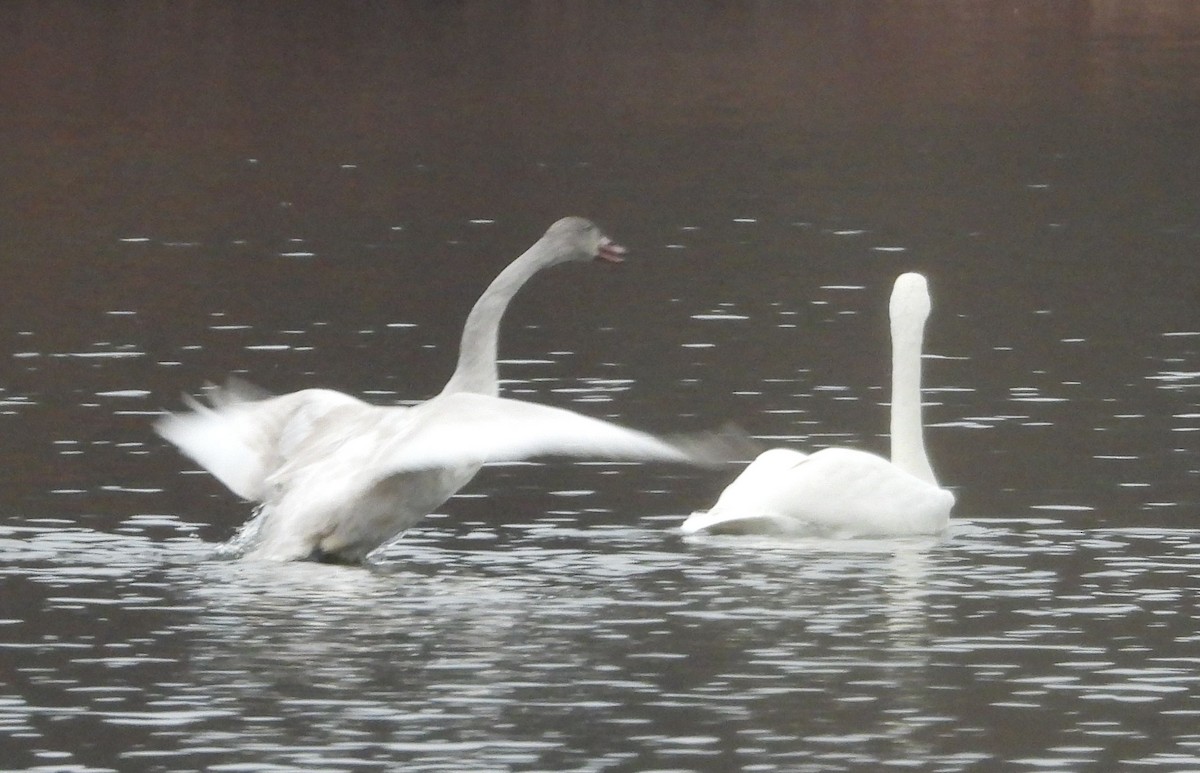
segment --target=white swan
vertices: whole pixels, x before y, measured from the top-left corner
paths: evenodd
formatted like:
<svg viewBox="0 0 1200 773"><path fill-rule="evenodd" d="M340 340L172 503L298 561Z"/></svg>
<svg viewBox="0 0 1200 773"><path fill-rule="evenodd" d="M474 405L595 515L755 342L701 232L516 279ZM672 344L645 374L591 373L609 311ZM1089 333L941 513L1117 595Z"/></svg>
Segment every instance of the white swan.
<svg viewBox="0 0 1200 773"><path fill-rule="evenodd" d="M240 382L209 390L210 407L189 399L192 412L163 416L154 429L243 498L262 504L239 541L246 541L246 555L270 559L357 562L414 524L465 485L484 463L551 454L663 460L704 465L718 465L746 450L741 437L730 432L663 439L568 411L499 397L496 356L500 321L511 298L537 270L561 262L598 259L619 263L625 251L584 218L570 217L555 222L538 241L497 276L472 308L464 328L457 367L441 394L412 407L377 407L336 391L315 388L271 398Z"/></svg>
<svg viewBox="0 0 1200 773"><path fill-rule="evenodd" d="M896 280L890 302L892 348L891 460L856 449L828 448L809 454L781 448L765 451L724 490L711 510L692 514L681 526L683 533L814 533L835 536L871 536L884 537L938 533L945 528L955 500L952 493L939 487L925 451L921 413L921 353L924 325L931 308L925 277L916 273L905 273Z"/></svg>

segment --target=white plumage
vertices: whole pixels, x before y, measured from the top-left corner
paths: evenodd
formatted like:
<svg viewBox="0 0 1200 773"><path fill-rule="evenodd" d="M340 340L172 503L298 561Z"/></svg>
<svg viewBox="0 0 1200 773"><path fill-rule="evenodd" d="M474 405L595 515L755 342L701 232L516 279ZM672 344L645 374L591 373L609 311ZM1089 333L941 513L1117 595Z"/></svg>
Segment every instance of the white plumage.
<svg viewBox="0 0 1200 773"><path fill-rule="evenodd" d="M866 536L888 537L938 533L945 529L955 499L952 493L938 486L925 449L921 413L921 349L924 326L931 307L925 277L909 272L897 278L889 305L893 348L891 427L891 460L857 449L827 448L808 455L791 449L772 449L763 453L726 488L710 511L693 513L681 526L683 533L801 533L843 537Z"/></svg>

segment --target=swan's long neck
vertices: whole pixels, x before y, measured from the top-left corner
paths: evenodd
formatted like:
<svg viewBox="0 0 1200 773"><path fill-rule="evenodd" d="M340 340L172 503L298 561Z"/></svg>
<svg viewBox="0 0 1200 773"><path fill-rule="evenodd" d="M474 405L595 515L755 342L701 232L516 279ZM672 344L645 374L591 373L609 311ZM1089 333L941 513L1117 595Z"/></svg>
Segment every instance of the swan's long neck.
<svg viewBox="0 0 1200 773"><path fill-rule="evenodd" d="M490 284L471 309L464 326L456 369L443 390L443 394L466 392L495 396L499 394L499 383L497 362L499 330L502 318L510 301L528 279L540 269L552 261L552 248L544 237L507 266Z"/></svg>
<svg viewBox="0 0 1200 773"><path fill-rule="evenodd" d="M921 397L921 359L924 324L930 306L923 278L916 275L904 275L897 283L891 302L892 362L891 461L903 470L933 485L938 485L927 455L924 442ZM916 278L905 281L908 276Z"/></svg>

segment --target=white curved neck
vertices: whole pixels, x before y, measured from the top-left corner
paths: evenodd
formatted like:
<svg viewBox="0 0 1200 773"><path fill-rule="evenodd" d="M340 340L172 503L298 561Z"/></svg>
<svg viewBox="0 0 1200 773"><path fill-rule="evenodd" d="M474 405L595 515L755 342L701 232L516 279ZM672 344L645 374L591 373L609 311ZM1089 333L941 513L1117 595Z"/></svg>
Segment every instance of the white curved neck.
<svg viewBox="0 0 1200 773"><path fill-rule="evenodd" d="M511 299L529 278L553 259L547 240L543 238L512 262L493 280L471 309L463 330L457 367L441 393L467 392L495 396L499 394L499 384L497 360L499 330L502 318Z"/></svg>
<svg viewBox="0 0 1200 773"><path fill-rule="evenodd" d="M938 485L927 456L924 442L921 397L921 356L924 321L923 316L914 318L911 314L892 314L892 387L890 431L891 435L891 461L903 470L933 485Z"/></svg>

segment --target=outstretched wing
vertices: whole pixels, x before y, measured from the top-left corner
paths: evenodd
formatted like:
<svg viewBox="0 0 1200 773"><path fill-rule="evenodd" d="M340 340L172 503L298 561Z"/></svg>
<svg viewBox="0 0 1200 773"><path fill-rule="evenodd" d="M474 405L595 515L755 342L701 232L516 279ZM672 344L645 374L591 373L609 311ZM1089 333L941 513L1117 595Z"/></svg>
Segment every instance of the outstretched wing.
<svg viewBox="0 0 1200 773"><path fill-rule="evenodd" d="M276 397L264 397L262 392L241 382L231 382L225 387L209 387L206 391L211 407L185 395L191 412L167 414L155 422L155 431L212 474L238 496L251 501L261 501L267 478L290 458L309 444L333 413L369 409L368 405L347 395L329 390L306 390Z"/></svg>
<svg viewBox="0 0 1200 773"><path fill-rule="evenodd" d="M408 471L551 456L654 460L712 467L751 456L758 448L747 434L732 426L717 431L661 437L562 409L517 400L467 393L442 395L412 409L408 431L382 442L378 459L387 476Z"/></svg>

